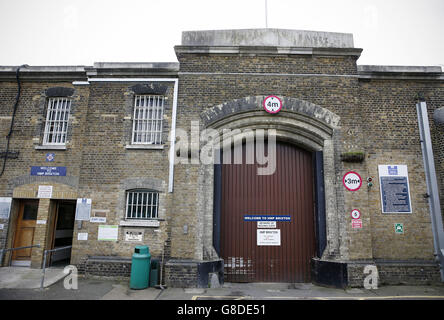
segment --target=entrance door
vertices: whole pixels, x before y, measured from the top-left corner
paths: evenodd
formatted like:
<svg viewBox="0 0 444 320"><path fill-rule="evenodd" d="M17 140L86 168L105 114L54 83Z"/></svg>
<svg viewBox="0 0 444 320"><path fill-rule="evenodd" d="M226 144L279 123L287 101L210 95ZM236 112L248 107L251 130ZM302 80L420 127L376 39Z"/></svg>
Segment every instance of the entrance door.
<svg viewBox="0 0 444 320"><path fill-rule="evenodd" d="M312 157L311 153L287 143L276 143L276 170L273 175L257 175L257 164L222 164L221 187L220 251L225 267L224 273L227 282L310 282L311 271L310 266L311 259L315 254L315 241ZM245 220L245 216L262 216L282 218L287 215L287 221L276 221L272 223L267 223Z"/></svg>
<svg viewBox="0 0 444 320"><path fill-rule="evenodd" d="M19 208L19 212L17 222L16 229L13 246L14 248L27 246L31 246L33 243L35 229L38 209L38 200L25 200L20 202ZM26 249L14 250L12 256L12 265L18 265L29 266L31 261L32 248Z"/></svg>

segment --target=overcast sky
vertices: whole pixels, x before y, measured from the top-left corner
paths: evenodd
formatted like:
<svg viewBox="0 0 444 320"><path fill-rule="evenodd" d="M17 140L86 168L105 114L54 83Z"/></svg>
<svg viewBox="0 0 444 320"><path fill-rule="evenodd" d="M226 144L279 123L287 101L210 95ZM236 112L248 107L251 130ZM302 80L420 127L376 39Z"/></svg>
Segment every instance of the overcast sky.
<svg viewBox="0 0 444 320"><path fill-rule="evenodd" d="M0 65L20 65L24 63L31 65L91 65L95 62L177 62L173 47L180 44L182 31L199 30L265 28L265 0L75 0L0 0ZM268 0L268 28L275 28L353 33L355 46L364 50L357 64L404 65L444 65L444 0Z"/></svg>

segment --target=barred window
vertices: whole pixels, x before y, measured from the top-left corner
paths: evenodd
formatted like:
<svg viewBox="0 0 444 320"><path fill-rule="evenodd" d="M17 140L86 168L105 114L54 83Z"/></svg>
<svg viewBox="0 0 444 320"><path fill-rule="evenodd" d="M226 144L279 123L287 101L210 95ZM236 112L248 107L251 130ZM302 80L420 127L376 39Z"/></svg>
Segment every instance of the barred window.
<svg viewBox="0 0 444 320"><path fill-rule="evenodd" d="M133 190L127 191L126 198L126 219L149 219L158 218L159 194L160 193L146 190Z"/></svg>
<svg viewBox="0 0 444 320"><path fill-rule="evenodd" d="M68 98L50 98L48 101L47 113L44 132L43 143L45 145L64 145L66 141L66 137L68 128L68 123L71 104L71 100Z"/></svg>
<svg viewBox="0 0 444 320"><path fill-rule="evenodd" d="M135 95L132 138L132 144L162 144L162 130L164 106L164 97L159 95Z"/></svg>

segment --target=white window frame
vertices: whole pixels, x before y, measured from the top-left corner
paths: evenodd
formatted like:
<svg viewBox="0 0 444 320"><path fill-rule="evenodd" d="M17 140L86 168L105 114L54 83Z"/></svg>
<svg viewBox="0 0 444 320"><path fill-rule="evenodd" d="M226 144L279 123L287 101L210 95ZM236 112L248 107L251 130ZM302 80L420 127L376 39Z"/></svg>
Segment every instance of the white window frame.
<svg viewBox="0 0 444 320"><path fill-rule="evenodd" d="M132 190L126 190L126 206L125 219L130 220L141 220L158 219L159 211L159 192L150 190L142 189L136 189Z"/></svg>
<svg viewBox="0 0 444 320"><path fill-rule="evenodd" d="M71 99L63 97L58 97L54 98L48 98L47 111L43 140L43 145L65 145L67 136L69 120L69 116L71 107Z"/></svg>
<svg viewBox="0 0 444 320"><path fill-rule="evenodd" d="M134 100L133 126L131 143L134 144L143 145L162 144L163 120L165 96L161 95L136 95Z"/></svg>

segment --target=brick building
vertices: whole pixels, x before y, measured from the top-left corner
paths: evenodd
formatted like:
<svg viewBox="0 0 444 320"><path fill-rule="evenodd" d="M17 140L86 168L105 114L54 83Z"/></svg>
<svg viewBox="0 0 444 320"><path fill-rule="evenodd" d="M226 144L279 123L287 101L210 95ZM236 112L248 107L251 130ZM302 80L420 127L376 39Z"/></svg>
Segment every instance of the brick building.
<svg viewBox="0 0 444 320"><path fill-rule="evenodd" d="M366 265L377 266L381 284L441 282L439 259L442 255L442 211L437 213L431 202L444 203L444 120L444 75L440 67L365 66L356 64L363 49L354 48L352 34L272 29L183 32L181 45L174 47L179 63L96 63L92 66L24 67L0 67L0 132L4 138L0 143L4 168L0 178L0 248L41 245L5 254L2 263L42 268L44 250L72 245L72 249L58 251L47 260L52 264L62 261L75 265L86 275L129 276L134 245L147 244L153 258L164 259L164 280L169 286L208 286L209 275L216 274L221 281L310 282L339 286L363 286ZM435 168L426 168L422 150L417 105L427 107ZM430 189L428 172L437 180L438 188ZM248 162L248 151L253 155L253 163Z"/></svg>

